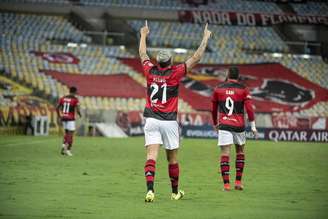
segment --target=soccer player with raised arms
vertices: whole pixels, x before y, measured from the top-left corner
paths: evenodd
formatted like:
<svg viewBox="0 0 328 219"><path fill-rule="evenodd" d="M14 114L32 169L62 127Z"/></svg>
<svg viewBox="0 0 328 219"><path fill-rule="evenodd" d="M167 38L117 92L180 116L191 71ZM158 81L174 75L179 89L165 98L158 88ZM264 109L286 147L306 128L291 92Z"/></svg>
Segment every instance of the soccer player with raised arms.
<svg viewBox="0 0 328 219"><path fill-rule="evenodd" d="M238 81L239 77L239 69L236 67L230 67L228 74L227 81L221 84L214 90L212 98L212 116L215 129L218 130L218 145L221 149L220 166L221 173L224 185L224 191L230 191L230 186L229 175L230 167L229 163L230 157L230 149L232 144L235 144L236 152L236 171L235 190L243 190L243 186L241 182L244 166L245 158L244 147L246 142L245 131L244 110L245 108L251 125L251 130L257 138L257 132L255 124L255 118L250 94L247 88Z"/></svg>
<svg viewBox="0 0 328 219"><path fill-rule="evenodd" d="M143 68L144 74L147 80L147 91L146 104L144 112L145 121L144 133L145 131L146 162L144 167L147 189L147 193L145 199L146 202L153 202L155 196L154 189L154 183L156 168L156 162L161 145L165 147L168 164L168 170L172 189L171 200L179 200L184 196L184 192L178 189L179 175L179 166L177 156L179 145L179 129L177 121L178 103L178 92L180 80L201 60L206 48L208 40L212 32L208 30L206 25L204 31L203 38L199 47L195 53L183 64L173 65L173 59L170 53L165 50L159 51L156 58L157 64L152 64L146 52L146 38L149 33L149 29L146 21L144 26L140 30L141 37L140 38L139 53Z"/></svg>

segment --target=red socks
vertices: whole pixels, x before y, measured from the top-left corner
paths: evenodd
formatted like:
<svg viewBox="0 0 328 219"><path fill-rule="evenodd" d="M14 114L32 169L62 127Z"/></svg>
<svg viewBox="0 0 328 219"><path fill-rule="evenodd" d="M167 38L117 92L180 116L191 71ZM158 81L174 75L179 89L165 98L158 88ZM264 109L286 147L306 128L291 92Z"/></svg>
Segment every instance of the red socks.
<svg viewBox="0 0 328 219"><path fill-rule="evenodd" d="M146 161L144 169L146 181L147 188L148 192L150 190L154 191L154 181L156 169L156 161L151 159L150 159ZM174 193L178 193L179 172L179 164L177 163L175 164L169 164L168 166L168 170L172 188L172 192Z"/></svg>
<svg viewBox="0 0 328 219"><path fill-rule="evenodd" d="M222 155L220 161L220 168L222 177L224 184L229 184L229 172L230 168L229 161L229 156ZM243 171L245 163L245 155L242 153L236 155L236 184L240 184L242 179Z"/></svg>
<svg viewBox="0 0 328 219"><path fill-rule="evenodd" d="M173 193L177 194L178 192L179 173L179 164L177 163L175 164L169 164L168 167L169 175L171 183L172 189L172 193Z"/></svg>
<svg viewBox="0 0 328 219"><path fill-rule="evenodd" d="M146 181L147 188L148 192L150 190L154 191L154 182L156 167L156 161L151 159L150 159L146 161L144 169Z"/></svg>
<svg viewBox="0 0 328 219"><path fill-rule="evenodd" d="M68 148L66 149L70 150L72 146L73 142L73 134L71 133L65 133L64 138L63 144L64 143L66 145L68 145Z"/></svg>
<svg viewBox="0 0 328 219"><path fill-rule="evenodd" d="M229 172L230 168L229 163L229 156L228 156L222 155L224 156L221 156L220 164L220 168L222 177L224 184L229 184Z"/></svg>
<svg viewBox="0 0 328 219"><path fill-rule="evenodd" d="M243 154L237 154L236 159L236 182L241 181L244 167L245 163L245 155Z"/></svg>
<svg viewBox="0 0 328 219"><path fill-rule="evenodd" d="M66 132L64 135L63 144L68 145L68 135Z"/></svg>
<svg viewBox="0 0 328 219"><path fill-rule="evenodd" d="M71 149L73 142L73 133L69 133L68 137L69 135L68 140L68 150L72 150Z"/></svg>

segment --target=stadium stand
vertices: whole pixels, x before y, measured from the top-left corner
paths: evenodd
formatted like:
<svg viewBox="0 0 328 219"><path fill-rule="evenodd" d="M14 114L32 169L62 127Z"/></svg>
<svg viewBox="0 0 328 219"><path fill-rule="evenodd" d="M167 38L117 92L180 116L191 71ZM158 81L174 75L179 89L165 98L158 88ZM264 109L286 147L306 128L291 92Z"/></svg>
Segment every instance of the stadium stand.
<svg viewBox="0 0 328 219"><path fill-rule="evenodd" d="M284 42L271 27L242 27L214 25L210 27L216 40L210 41L209 46L210 50L226 54L231 53L231 51L251 50L277 52L288 52L288 47ZM201 39L202 26L189 23L165 22L159 22L155 21L150 23L152 29L152 33L149 37L151 46L158 47L187 48L185 49L197 48ZM145 21L141 20L132 20L128 22L135 31L139 30Z"/></svg>
<svg viewBox="0 0 328 219"><path fill-rule="evenodd" d="M327 88L327 64L323 62L322 57L312 56L307 59L300 57L287 54L283 55L277 57L273 55L262 55L247 53L247 51L258 51L274 53L274 52L289 53L289 48L271 27L245 27L223 26L211 26L216 39L218 40L211 41L209 46L212 51L208 51L202 61L202 63L217 64L235 64L254 63L279 62L290 68L304 77L314 81L322 86ZM149 38L150 45L154 47L163 47L195 49L199 44L201 35L202 27L198 25L169 22L161 22L156 21L149 22L152 28L152 33ZM144 22L136 19L128 22L135 30L139 29ZM191 56L193 51L189 51L185 54L176 54L176 61L182 61Z"/></svg>
<svg viewBox="0 0 328 219"><path fill-rule="evenodd" d="M23 128L25 127L27 122L27 116L31 114L35 116L49 116L49 120L51 131L58 132L57 119L54 106L46 100L35 95L34 94L32 89L14 81L10 79L4 75L0 75L0 128L8 128L12 125L19 126L18 133L22 134L27 131ZM10 129L7 130L10 132Z"/></svg>
<svg viewBox="0 0 328 219"><path fill-rule="evenodd" d="M49 71L45 71L46 75L49 75L66 85L71 86L75 86L79 87L79 95L84 96L114 97L135 98L143 98L145 90L144 90L143 86L138 83L126 74L104 75L87 75L65 73L54 71L47 70Z"/></svg>
<svg viewBox="0 0 328 219"><path fill-rule="evenodd" d="M43 4L64 4L66 5L71 4L73 3L69 0L4 0L2 1L6 1L14 3L26 3Z"/></svg>
<svg viewBox="0 0 328 219"><path fill-rule="evenodd" d="M127 7L142 8L153 9L170 10L174 8L177 9L187 9L188 7L189 6L183 4L179 1L171 1L173 0L165 1L161 1L157 0L153 1L141 0L125 0L121 1L117 0L112 0L108 1L104 0L80 0L81 4L88 6L92 5L93 6L112 6Z"/></svg>
<svg viewBox="0 0 328 219"><path fill-rule="evenodd" d="M312 98L313 100L312 105L317 103L317 108L311 115L315 113L320 113L320 115L327 115L326 111L327 109L327 102L319 102L322 101L326 101L328 98L325 94L327 90L324 89L298 75L294 72L280 64L274 63L273 64L267 63L261 63L263 64L240 65L239 66L244 77L249 78L243 83L247 83L251 90L256 89L258 87L264 86L263 81L273 79L287 82L291 81L298 86L306 87L306 90L311 90L316 93ZM210 98L211 92L205 89L207 85L209 90L217 85L220 80L224 80L224 77L218 81L218 76L213 76L214 72L222 72L226 65L208 64L204 64L195 68L192 73L188 75L188 79L192 77L193 81L185 81L181 82L186 85L180 87L180 96L196 110L207 111L210 109ZM267 102L263 105L263 100L254 100L258 112L287 111L296 111L300 110L294 107L292 103L288 107L280 105L281 106L276 105L272 102ZM124 59L125 64L129 65L141 74L142 72L138 59ZM293 93L291 89L296 89L296 87L288 86L287 90L279 90L279 88L275 88L276 91L270 90L264 91L277 93L275 95L281 96L280 92L284 92ZM309 105L304 108L300 105L303 111L313 106ZM205 70L210 70L212 73L204 74ZM187 83L192 83L192 87L188 86ZM282 101L286 101L287 97L280 100ZM304 103L309 104L305 100ZM307 91L300 91L301 93Z"/></svg>
<svg viewBox="0 0 328 219"><path fill-rule="evenodd" d="M289 68L293 70L305 78L316 83L325 88L328 88L328 67L327 63L323 62L322 58L321 57L313 56L311 58L307 59L295 57L288 56L284 56L281 60L281 64L282 63Z"/></svg>
<svg viewBox="0 0 328 219"><path fill-rule="evenodd" d="M209 1L207 5L195 2L196 3L186 1L174 0L151 0L153 1L145 0L81 0L77 2L65 0L10 0L10 2L28 3L55 4L76 4L85 6L114 7L122 7L142 9L170 10L206 10L215 8L221 11L229 11L250 12L273 13L282 13L282 10L275 3L271 2L252 1L242 0L231 0Z"/></svg>
<svg viewBox="0 0 328 219"><path fill-rule="evenodd" d="M60 0L2 0L4 1L22 3L54 4L60 4L67 5L76 4L88 7L88 6L111 7L122 7L144 9L171 10L203 10L216 9L220 11L230 11L245 12L279 14L283 14L284 12L276 3L267 1L228 0L212 1L208 1L206 5L199 3L186 2L177 0L169 0L165 1L161 0L155 0L151 1L147 0L82 0L78 1ZM294 11L299 15L315 15L328 16L328 5L324 2L313 2L309 1L305 3L289 3Z"/></svg>
<svg viewBox="0 0 328 219"><path fill-rule="evenodd" d="M132 57L132 55L120 46L109 47L93 46L95 45L80 46L89 43L91 39L78 30L66 20L62 17L54 16L41 16L26 14L2 13L0 16L1 22L5 24L1 32L5 36L1 38L1 63L3 63L5 71L11 77L31 86L40 93L54 100L61 96L67 94L68 90L67 84L61 83L49 75L45 74L43 70L48 70L88 75L93 74L110 75L120 73L124 73L128 75L141 85L145 87L145 81L144 77L119 61L119 57ZM121 97L117 96L109 99L93 96L89 97L80 96L83 109L96 109L94 108L120 110L142 110L144 106L144 100L139 98L125 98L123 93ZM69 47L65 45L54 44L58 41L80 43L79 47ZM181 100L180 107L182 111L189 112L193 109Z"/></svg>
<svg viewBox="0 0 328 219"><path fill-rule="evenodd" d="M108 6L114 6L139 8L167 10L189 10L191 9L196 10L211 9L216 8L222 11L239 11L246 12L253 11L251 12L281 13L280 9L275 3L256 1L231 0L212 1L208 1L207 5L192 3L189 4L185 2L172 0L166 1L154 0L156 1L138 0L122 0L124 1L112 0L108 1L104 0L82 0L81 3L85 5Z"/></svg>
<svg viewBox="0 0 328 219"><path fill-rule="evenodd" d="M91 38L68 22L65 17L9 13L1 13L0 20L3 25L1 32L5 36L0 39L1 47L1 60L6 73L12 77L31 86L40 93L54 100L67 93L67 82L62 82L56 78L46 73L50 70L58 72L86 75L103 75L126 74L140 85L145 86L145 79L138 69L133 68L121 59L135 58L137 54L132 54L123 46L96 46L91 44ZM221 65L232 64L279 63L305 78L318 84L324 88L328 87L327 65L320 57L312 56L306 59L290 54L291 50L272 27L259 27L210 25L215 39L209 42L208 50L200 63ZM216 8L222 11L273 13L278 14L283 12L276 3L270 2L234 0L208 1L207 5L187 3L183 1L113 0L108 1L100 0L82 0L77 3L84 7L93 6L125 7L143 9L176 10L206 10ZM185 53L177 53L174 57L176 62L182 62L190 57L199 44L203 27L197 24L160 21L149 21L151 32L148 42L150 47L181 48L187 49ZM122 109L129 110L129 106L142 111L144 101L141 97L131 98L115 95L104 97L100 94L95 96L81 96L82 108ZM182 86L182 99L180 109L184 112L209 109L207 105L201 98L196 104L193 94ZM324 16L327 4L321 3L310 3L306 4L292 4L294 10L301 15L317 15L319 10ZM316 105L310 110L304 110L300 113L326 115L328 104L324 102ZM36 3L77 4L73 1L59 0L52 1L44 0L14 0L19 3ZM126 20L138 36L138 32L144 21L140 20ZM77 45L73 47L66 46L71 42ZM154 58L156 49L149 52Z"/></svg>
<svg viewBox="0 0 328 219"><path fill-rule="evenodd" d="M221 0L219 1L209 1L207 5L200 5L196 8L203 9L213 9L213 8L217 9L221 11L229 11L248 12L253 12L270 13L274 13L279 14L277 13L282 13L281 9L274 3L273 2L253 1L233 0Z"/></svg>
<svg viewBox="0 0 328 219"><path fill-rule="evenodd" d="M305 4L295 4L297 3L291 4L295 12L300 15L313 15L328 16L328 7L327 3L321 2L310 2L310 1Z"/></svg>
<svg viewBox="0 0 328 219"><path fill-rule="evenodd" d="M202 60L202 63L215 64L237 64L260 63L280 63L307 79L316 83L325 88L328 87L328 79L327 64L323 61L321 57L316 56L312 56L305 58L289 54L289 48L271 27L245 27L223 26L210 26L213 31L214 35L217 40L210 42L209 49ZM165 22L154 21L149 23L152 29L152 33L149 37L150 46L157 47L185 48L190 49L184 54L176 54L175 59L179 63L190 57L199 44L202 30L202 27L198 25L185 23ZM314 106L312 110L302 110L300 115L327 115L328 106L328 102L321 102ZM132 20L128 23L137 31L142 25L144 21L136 20ZM264 55L255 53L259 51L268 53ZM200 104L200 108L204 108L204 104ZM197 105L195 109L200 109ZM195 98L190 99L195 101ZM280 53L277 55L274 53Z"/></svg>

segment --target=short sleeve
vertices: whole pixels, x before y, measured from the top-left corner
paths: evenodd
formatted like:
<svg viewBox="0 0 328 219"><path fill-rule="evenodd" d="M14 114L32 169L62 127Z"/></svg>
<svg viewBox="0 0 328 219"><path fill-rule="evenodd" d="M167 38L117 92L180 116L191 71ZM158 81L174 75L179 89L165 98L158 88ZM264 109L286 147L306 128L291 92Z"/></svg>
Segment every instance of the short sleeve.
<svg viewBox="0 0 328 219"><path fill-rule="evenodd" d="M175 66L175 69L177 77L180 79L185 76L186 76L187 72L186 71L186 64L184 63L180 64L179 64Z"/></svg>
<svg viewBox="0 0 328 219"><path fill-rule="evenodd" d="M76 105L78 106L80 103L78 98L76 98Z"/></svg>
<svg viewBox="0 0 328 219"><path fill-rule="evenodd" d="M215 88L212 95L212 102L218 102L217 93Z"/></svg>
<svg viewBox="0 0 328 219"><path fill-rule="evenodd" d="M59 106L63 104L63 98L61 98L58 100L58 104Z"/></svg>
<svg viewBox="0 0 328 219"><path fill-rule="evenodd" d="M245 92L245 100L251 100L252 98L252 97L248 89L246 87Z"/></svg>
<svg viewBox="0 0 328 219"><path fill-rule="evenodd" d="M146 77L149 73L150 69L154 66L151 62L150 60L145 60L142 64L143 68L143 72Z"/></svg>

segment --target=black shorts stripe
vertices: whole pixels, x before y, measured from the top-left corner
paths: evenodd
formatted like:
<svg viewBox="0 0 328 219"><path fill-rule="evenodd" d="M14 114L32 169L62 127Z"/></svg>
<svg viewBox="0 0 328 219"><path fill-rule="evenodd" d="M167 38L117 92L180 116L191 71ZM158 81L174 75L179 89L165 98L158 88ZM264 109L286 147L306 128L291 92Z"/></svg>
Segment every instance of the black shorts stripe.
<svg viewBox="0 0 328 219"><path fill-rule="evenodd" d="M233 114L244 114L244 101L235 101L234 104L233 110ZM218 104L218 108L220 113L224 113L227 114L229 113L229 109L226 108L225 103L227 102L223 101L219 101Z"/></svg>
<svg viewBox="0 0 328 219"><path fill-rule="evenodd" d="M219 124L219 130L223 130L237 132L243 132L245 131L245 127L239 127L228 125L223 124Z"/></svg>
<svg viewBox="0 0 328 219"><path fill-rule="evenodd" d="M177 112L158 112L160 111L156 112L153 111L149 108L145 108L144 111L143 116L146 117L153 118L161 120L176 120L177 118Z"/></svg>

